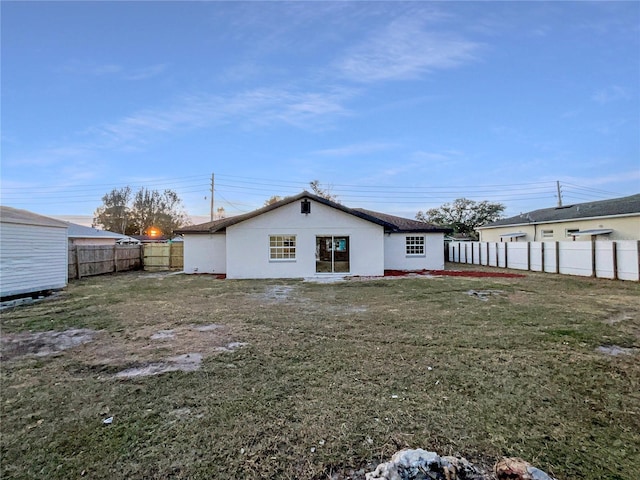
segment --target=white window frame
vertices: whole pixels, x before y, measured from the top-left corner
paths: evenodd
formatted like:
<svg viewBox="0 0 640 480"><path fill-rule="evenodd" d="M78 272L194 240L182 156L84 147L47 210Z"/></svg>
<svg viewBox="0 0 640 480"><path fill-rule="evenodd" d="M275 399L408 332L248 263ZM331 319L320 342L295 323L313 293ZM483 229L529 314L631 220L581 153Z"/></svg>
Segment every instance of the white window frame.
<svg viewBox="0 0 640 480"><path fill-rule="evenodd" d="M567 228L566 231L566 237L569 238L574 237L574 235L572 234L578 233L580 230L577 228L571 229Z"/></svg>
<svg viewBox="0 0 640 480"><path fill-rule="evenodd" d="M269 234L269 262L289 262L296 261L297 257L297 236L294 234Z"/></svg>
<svg viewBox="0 0 640 480"><path fill-rule="evenodd" d="M426 242L425 235L407 235L405 238L405 253L407 257L423 257L427 254L425 252L425 248Z"/></svg>
<svg viewBox="0 0 640 480"><path fill-rule="evenodd" d="M544 229L542 230L541 231L541 237L542 239L546 239L553 238L554 236L554 231L553 229L549 230L548 229Z"/></svg>

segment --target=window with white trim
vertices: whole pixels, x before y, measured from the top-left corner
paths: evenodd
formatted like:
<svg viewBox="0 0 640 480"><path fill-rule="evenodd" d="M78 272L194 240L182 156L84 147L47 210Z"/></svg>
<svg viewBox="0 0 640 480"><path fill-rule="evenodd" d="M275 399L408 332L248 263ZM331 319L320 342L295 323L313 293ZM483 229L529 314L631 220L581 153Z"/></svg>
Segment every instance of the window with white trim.
<svg viewBox="0 0 640 480"><path fill-rule="evenodd" d="M406 255L409 256L425 255L425 236L406 236Z"/></svg>
<svg viewBox="0 0 640 480"><path fill-rule="evenodd" d="M553 230L541 230L541 237L544 238L553 238L554 234Z"/></svg>
<svg viewBox="0 0 640 480"><path fill-rule="evenodd" d="M579 229L566 229L566 236L569 237L573 237L573 233L574 234L579 232Z"/></svg>
<svg viewBox="0 0 640 480"><path fill-rule="evenodd" d="M296 235L269 235L269 250L270 260L296 260Z"/></svg>

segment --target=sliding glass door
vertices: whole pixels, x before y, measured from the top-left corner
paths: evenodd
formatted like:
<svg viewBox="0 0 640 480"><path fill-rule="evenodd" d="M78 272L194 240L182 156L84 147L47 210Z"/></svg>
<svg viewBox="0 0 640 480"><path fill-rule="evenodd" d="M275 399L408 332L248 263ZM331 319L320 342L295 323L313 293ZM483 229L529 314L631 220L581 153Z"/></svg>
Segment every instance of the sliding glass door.
<svg viewBox="0 0 640 480"><path fill-rule="evenodd" d="M316 237L316 273L348 273L350 270L349 255L349 237L343 236L325 236L321 237Z"/></svg>

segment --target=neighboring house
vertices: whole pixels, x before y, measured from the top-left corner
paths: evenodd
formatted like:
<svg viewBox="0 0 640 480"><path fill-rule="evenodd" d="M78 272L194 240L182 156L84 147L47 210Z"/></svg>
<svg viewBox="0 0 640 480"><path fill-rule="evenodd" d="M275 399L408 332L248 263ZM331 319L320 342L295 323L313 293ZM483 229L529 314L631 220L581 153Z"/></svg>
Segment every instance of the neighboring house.
<svg viewBox="0 0 640 480"><path fill-rule="evenodd" d="M184 273L207 273L226 274L227 278L300 278L329 275L382 276L385 269L415 270L444 268L443 236L452 229L437 227L431 224L366 210L349 208L306 191L250 213L183 228L176 231L184 237Z"/></svg>
<svg viewBox="0 0 640 480"><path fill-rule="evenodd" d="M68 254L67 223L27 211L4 206L0 206L0 297L5 298L17 296L25 296L35 293L65 288L67 282L67 259Z"/></svg>
<svg viewBox="0 0 640 480"><path fill-rule="evenodd" d="M136 239L129 236L123 236L123 237L117 240L116 239L116 244L121 245L141 245L141 243L143 243Z"/></svg>
<svg viewBox="0 0 640 480"><path fill-rule="evenodd" d="M66 222L68 226L68 233L69 245L114 245L118 242L128 238L126 235L84 226L68 222Z"/></svg>
<svg viewBox="0 0 640 480"><path fill-rule="evenodd" d="M582 203L537 210L494 222L476 229L480 234L480 241L487 242L514 241L555 241L588 240L595 238L599 240L640 240L640 194L630 196L606 200Z"/></svg>
<svg viewBox="0 0 640 480"><path fill-rule="evenodd" d="M151 235L132 235L131 238L143 244L158 243L167 243L171 238L171 237L163 235L149 236Z"/></svg>

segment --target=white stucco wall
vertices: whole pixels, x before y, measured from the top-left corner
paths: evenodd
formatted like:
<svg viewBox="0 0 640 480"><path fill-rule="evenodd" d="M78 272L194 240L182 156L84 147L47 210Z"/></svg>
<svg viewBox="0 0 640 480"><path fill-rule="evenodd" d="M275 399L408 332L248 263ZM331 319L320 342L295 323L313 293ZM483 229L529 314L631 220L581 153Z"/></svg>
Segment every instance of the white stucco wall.
<svg viewBox="0 0 640 480"><path fill-rule="evenodd" d="M300 213L300 202L294 202L227 228L227 278L299 278L328 275L316 273L315 249L317 236L349 236L350 275L376 276L384 274L384 252L383 227L311 200L311 213L307 215ZM272 261L269 257L269 235L296 235L296 260Z"/></svg>
<svg viewBox="0 0 640 480"><path fill-rule="evenodd" d="M210 273L221 274L226 273L226 237L224 233L217 234L184 234L184 273Z"/></svg>
<svg viewBox="0 0 640 480"><path fill-rule="evenodd" d="M440 270L444 269L444 233L393 233L384 235L384 268L391 270ZM406 236L425 236L425 256L420 256L406 255Z"/></svg>

